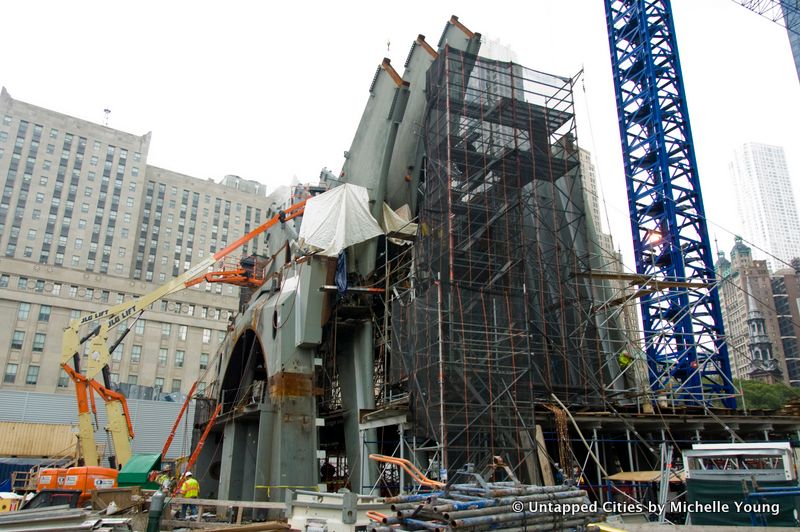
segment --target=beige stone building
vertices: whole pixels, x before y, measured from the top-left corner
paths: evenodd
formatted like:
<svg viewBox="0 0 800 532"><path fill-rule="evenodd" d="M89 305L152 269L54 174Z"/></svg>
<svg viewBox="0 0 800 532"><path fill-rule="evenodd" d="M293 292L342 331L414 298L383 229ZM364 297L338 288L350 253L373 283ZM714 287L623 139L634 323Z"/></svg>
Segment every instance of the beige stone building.
<svg viewBox="0 0 800 532"><path fill-rule="evenodd" d="M596 247L599 251L598 263L604 271L611 273L633 273L625 271L621 253L615 249L612 234L602 232L603 227L600 203L600 194L596 169L590 152L580 147L579 151L585 207L589 223L594 229L593 233L596 237ZM631 348L640 347L640 333L641 327L637 312L637 300L632 298L619 307L619 326L623 329L623 333L629 340ZM621 280L612 280L607 283L611 290L608 296L613 299L620 300L631 297L634 291L628 282Z"/></svg>
<svg viewBox="0 0 800 532"><path fill-rule="evenodd" d="M773 295L771 277L765 260L753 260L751 248L744 244L741 237L736 237L729 261L721 252L716 265L721 306L733 378L790 383L789 371L781 340L781 333Z"/></svg>
<svg viewBox="0 0 800 532"><path fill-rule="evenodd" d="M275 212L281 200L265 196L263 185L228 175L222 184L147 165L151 134L133 135L12 99L4 87L0 96L0 181L4 184L0 212L0 364L2 387L44 392L66 390L72 386L59 366L62 332L71 319L147 293L213 252L236 240ZM209 366L226 332L229 317L238 309L238 287L204 283L158 302L136 322L122 344L112 353L111 380L185 393ZM267 253L269 244L261 238L230 258L236 260L246 253Z"/></svg>

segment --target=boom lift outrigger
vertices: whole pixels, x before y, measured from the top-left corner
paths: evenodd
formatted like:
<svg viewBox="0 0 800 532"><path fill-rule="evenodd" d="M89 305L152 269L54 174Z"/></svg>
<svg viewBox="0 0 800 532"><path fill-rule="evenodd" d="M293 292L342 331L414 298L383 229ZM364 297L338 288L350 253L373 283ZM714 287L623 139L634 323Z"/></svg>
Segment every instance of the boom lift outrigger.
<svg viewBox="0 0 800 532"><path fill-rule="evenodd" d="M90 409L90 403L94 411L94 392L105 401L109 423L107 430L111 435L116 457L110 459L112 467L120 468L132 457L131 440L134 436L125 396L111 389L109 364L112 352L130 331L131 324L115 342L111 348L107 347L109 331L123 321L137 314L141 315L147 307L165 297L198 283L192 281L199 277L203 279L210 267L251 240L277 224L291 220L303 214L306 200L303 200L288 207L233 243L196 264L182 274L143 296L85 316L79 320L72 320L64 332L62 342L61 366L75 384L79 414L78 418L80 446L85 466L99 466ZM89 357L86 375L82 375L80 369L80 348L89 341ZM81 338L80 331L82 326L99 322L91 332ZM94 380L97 374L103 372L104 385ZM71 359L73 366L68 365Z"/></svg>

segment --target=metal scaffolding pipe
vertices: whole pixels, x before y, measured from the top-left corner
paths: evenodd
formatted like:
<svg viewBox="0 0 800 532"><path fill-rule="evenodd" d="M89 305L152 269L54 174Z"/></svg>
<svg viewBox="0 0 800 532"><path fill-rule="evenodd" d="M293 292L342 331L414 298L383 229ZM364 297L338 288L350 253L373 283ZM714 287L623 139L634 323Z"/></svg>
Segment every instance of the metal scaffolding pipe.
<svg viewBox="0 0 800 532"><path fill-rule="evenodd" d="M563 521L567 519L567 516L554 514L543 514L536 512L529 512L515 512L486 516L482 516L453 520L450 523L453 528L462 528L474 526L494 525L504 523L523 521L532 525L547 524L557 524L561 527ZM590 513L571 514L569 517L584 523L588 520L597 519L602 519L605 515Z"/></svg>
<svg viewBox="0 0 800 532"><path fill-rule="evenodd" d="M443 518L450 520L479 516L514 512L513 511L513 505L504 505L502 506L496 506L472 510L466 510L450 512L446 512L442 514ZM586 501L585 497L575 497L573 498L569 498L559 499L559 504L580 504ZM527 501L531 503L536 501ZM550 499L542 499L546 501Z"/></svg>

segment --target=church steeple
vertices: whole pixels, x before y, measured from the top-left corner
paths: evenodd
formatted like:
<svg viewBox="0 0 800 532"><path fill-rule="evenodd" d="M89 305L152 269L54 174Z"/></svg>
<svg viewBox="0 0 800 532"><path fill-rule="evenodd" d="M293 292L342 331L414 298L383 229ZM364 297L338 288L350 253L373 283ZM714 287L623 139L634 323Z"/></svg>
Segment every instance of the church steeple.
<svg viewBox="0 0 800 532"><path fill-rule="evenodd" d="M748 312L747 316L748 336L747 346L750 356L752 369L749 374L751 378L758 378L763 379L769 375L780 381L780 372L777 366L777 362L773 356L773 348L772 343L766 331L766 321L754 297L749 277L747 283L747 300Z"/></svg>

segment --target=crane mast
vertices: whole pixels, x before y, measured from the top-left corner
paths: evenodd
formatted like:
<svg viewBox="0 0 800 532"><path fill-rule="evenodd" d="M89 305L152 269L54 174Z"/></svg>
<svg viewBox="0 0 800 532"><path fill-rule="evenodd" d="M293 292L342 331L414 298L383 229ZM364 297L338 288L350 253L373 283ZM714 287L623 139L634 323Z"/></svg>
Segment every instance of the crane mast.
<svg viewBox="0 0 800 532"><path fill-rule="evenodd" d="M653 280L669 281L668 285L643 296L641 302L645 346L650 384L656 396L668 397L678 405L736 408L735 400L710 243L706 222L674 28L670 0L604 0L606 15L637 273Z"/></svg>

